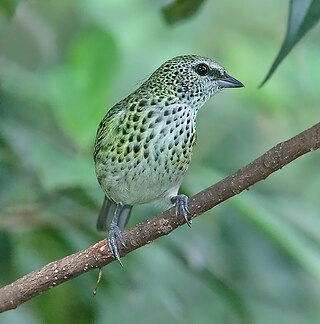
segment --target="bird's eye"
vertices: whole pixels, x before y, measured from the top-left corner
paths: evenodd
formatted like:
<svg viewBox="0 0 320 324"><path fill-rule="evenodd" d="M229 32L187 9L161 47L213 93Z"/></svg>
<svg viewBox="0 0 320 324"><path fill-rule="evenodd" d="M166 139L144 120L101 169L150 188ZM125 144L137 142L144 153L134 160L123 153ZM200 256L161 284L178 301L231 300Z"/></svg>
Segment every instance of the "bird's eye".
<svg viewBox="0 0 320 324"><path fill-rule="evenodd" d="M201 76L205 76L209 74L209 69L208 65L205 64L205 63L201 63L197 65L195 69L196 73Z"/></svg>

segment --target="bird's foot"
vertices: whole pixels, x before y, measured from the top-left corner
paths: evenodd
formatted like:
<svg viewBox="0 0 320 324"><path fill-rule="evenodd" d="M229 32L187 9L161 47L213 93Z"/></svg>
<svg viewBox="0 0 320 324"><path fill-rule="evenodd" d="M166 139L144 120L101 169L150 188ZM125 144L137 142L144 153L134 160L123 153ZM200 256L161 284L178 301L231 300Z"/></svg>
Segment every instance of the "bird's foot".
<svg viewBox="0 0 320 324"><path fill-rule="evenodd" d="M121 266L122 266L122 263L120 259L120 256L118 248L118 242L120 242L122 246L126 248L127 247L124 241L121 230L120 229L116 224L113 224L111 223L107 239L108 239L108 246L114 257L115 258L116 258Z"/></svg>
<svg viewBox="0 0 320 324"><path fill-rule="evenodd" d="M189 219L189 215L190 215L188 207L188 197L185 195L179 195L171 198L171 202L174 204L175 208L176 215L183 215L183 216L185 219L188 226L191 227L191 219Z"/></svg>

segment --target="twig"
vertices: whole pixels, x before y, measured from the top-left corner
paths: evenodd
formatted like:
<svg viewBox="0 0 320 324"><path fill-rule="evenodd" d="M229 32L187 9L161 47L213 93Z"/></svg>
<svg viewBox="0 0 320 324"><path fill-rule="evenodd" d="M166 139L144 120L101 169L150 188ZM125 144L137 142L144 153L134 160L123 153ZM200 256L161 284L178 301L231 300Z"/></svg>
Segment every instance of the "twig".
<svg viewBox="0 0 320 324"><path fill-rule="evenodd" d="M280 143L246 166L212 186L200 192L189 200L189 209L192 217L195 217L210 209L231 197L236 195L301 156L320 147L320 123L317 124L287 141ZM101 268L114 260L110 252L106 247L106 241L103 240L84 250L50 263L39 270L30 273L10 284L0 289L0 312L13 309L42 292L95 268ZM120 253L122 257L130 252L151 242L159 237L167 234L185 223L184 217L175 217L174 209L170 209L145 222L123 232L127 248L121 247Z"/></svg>

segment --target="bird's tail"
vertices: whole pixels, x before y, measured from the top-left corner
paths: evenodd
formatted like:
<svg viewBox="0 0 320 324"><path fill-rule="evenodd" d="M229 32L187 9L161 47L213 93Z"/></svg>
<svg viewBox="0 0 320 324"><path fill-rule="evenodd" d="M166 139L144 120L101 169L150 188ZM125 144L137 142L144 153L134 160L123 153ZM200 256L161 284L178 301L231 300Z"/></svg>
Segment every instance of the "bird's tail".
<svg viewBox="0 0 320 324"><path fill-rule="evenodd" d="M96 226L98 231L105 231L109 230L110 225L115 214L116 207L116 203L105 197L104 201L101 208L98 218ZM121 211L120 213L119 220L117 225L118 225L120 229L123 229L127 223L133 206L125 205Z"/></svg>

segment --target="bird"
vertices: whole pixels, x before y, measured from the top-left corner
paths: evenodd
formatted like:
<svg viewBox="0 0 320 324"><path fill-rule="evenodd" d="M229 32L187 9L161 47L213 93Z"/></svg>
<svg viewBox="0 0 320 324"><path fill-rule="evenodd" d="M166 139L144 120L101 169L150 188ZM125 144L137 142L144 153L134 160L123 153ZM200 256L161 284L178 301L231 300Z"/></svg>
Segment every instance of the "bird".
<svg viewBox="0 0 320 324"><path fill-rule="evenodd" d="M182 55L170 59L164 63L145 81L133 92L113 106L106 114L100 123L96 135L93 155L97 179L105 195L104 201L97 220L97 229L101 231L108 231L107 238L107 244L113 256L121 264L119 249L120 244L125 247L122 231L126 224L133 206L156 201L163 201L174 206L176 215L183 216L189 227L192 221L189 219L188 196L177 193L191 161L192 150L196 140L196 118L199 110L209 98L225 88L239 88L244 86L241 82L228 74L224 68L215 61L199 55Z"/></svg>

